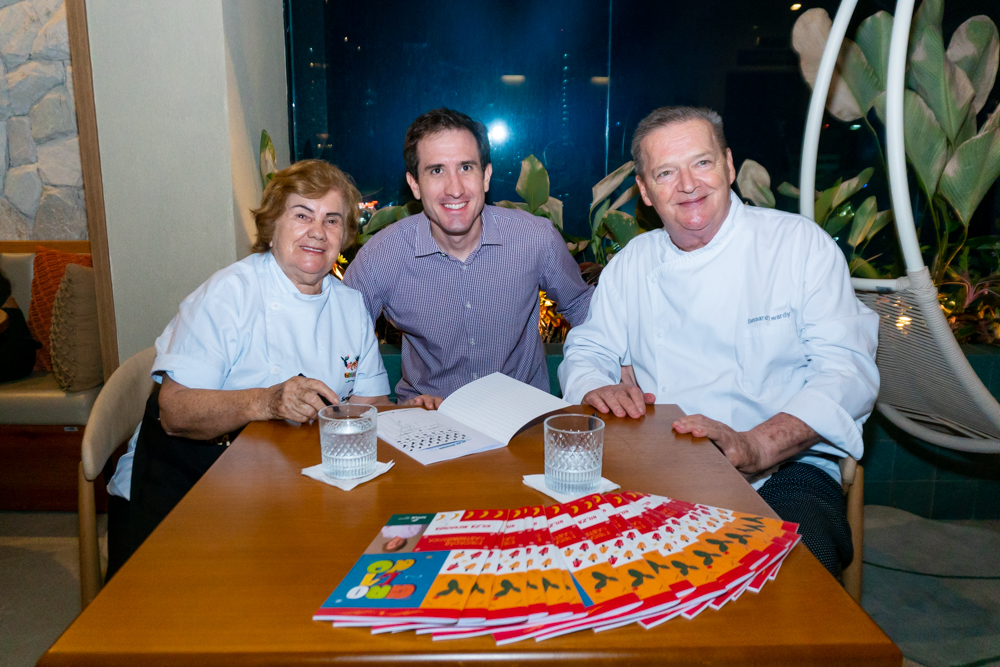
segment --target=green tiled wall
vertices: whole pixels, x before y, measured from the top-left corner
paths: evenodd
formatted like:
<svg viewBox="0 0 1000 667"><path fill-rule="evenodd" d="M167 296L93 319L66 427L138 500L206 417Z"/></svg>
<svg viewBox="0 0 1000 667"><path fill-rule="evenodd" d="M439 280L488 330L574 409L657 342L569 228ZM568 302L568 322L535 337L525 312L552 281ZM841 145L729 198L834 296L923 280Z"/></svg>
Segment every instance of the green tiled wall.
<svg viewBox="0 0 1000 667"><path fill-rule="evenodd" d="M894 506L924 517L939 519L1000 519L1000 455L968 454L940 448L905 434L876 412L864 427L865 454L861 461L865 471L865 503ZM1000 348L982 345L964 347L973 368L995 396L1000 396ZM383 344L381 351L393 391L400 377L400 361L399 348ZM562 358L562 345L546 345L547 363L552 394L559 396L560 392L556 371Z"/></svg>

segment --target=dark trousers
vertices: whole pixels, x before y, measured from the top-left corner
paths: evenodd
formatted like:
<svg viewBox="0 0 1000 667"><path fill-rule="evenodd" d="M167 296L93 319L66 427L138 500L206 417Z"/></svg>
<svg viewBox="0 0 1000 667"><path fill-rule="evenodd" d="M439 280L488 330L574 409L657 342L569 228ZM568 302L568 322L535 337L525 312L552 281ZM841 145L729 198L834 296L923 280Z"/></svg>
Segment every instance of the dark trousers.
<svg viewBox="0 0 1000 667"><path fill-rule="evenodd" d="M768 479L758 492L781 519L799 524L803 542L813 555L835 576L839 575L842 568L849 565L854 555L851 533L846 514L846 498L840 485L828 474L816 466L797 462L786 465Z"/></svg>
<svg viewBox="0 0 1000 667"><path fill-rule="evenodd" d="M109 504L109 529L108 544L109 556L107 580L113 575L145 540L226 449L225 445L238 435L238 431L222 438L223 444L169 436L159 423L158 384L148 400L135 451L129 501L114 497Z"/></svg>

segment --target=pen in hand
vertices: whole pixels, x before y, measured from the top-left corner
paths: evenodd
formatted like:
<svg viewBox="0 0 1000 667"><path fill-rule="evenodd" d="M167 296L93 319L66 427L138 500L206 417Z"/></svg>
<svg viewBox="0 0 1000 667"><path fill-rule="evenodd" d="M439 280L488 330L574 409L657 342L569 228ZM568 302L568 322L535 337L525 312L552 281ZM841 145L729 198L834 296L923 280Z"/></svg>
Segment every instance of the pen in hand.
<svg viewBox="0 0 1000 667"><path fill-rule="evenodd" d="M329 400L322 395L317 393L317 394L325 405L326 406L331 406L332 404ZM307 378L308 379L303 373L298 374L299 377Z"/></svg>

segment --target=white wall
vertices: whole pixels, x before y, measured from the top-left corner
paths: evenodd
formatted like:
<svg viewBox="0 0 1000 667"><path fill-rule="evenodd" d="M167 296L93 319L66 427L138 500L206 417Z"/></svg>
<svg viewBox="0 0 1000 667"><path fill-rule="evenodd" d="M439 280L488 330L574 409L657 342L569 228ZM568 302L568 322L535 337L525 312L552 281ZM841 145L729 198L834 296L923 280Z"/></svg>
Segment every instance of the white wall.
<svg viewBox="0 0 1000 667"><path fill-rule="evenodd" d="M87 11L119 352L121 361L151 344L176 312L180 301L217 270L247 254L250 237L242 215L260 197L256 153L261 123L274 135L280 156L288 156L283 23L280 0L87 0Z"/></svg>
<svg viewBox="0 0 1000 667"><path fill-rule="evenodd" d="M258 163L261 130L267 130L275 147L279 170L289 165L287 91L282 1L278 0L222 0L226 53L226 72L229 114L229 134L231 157L237 257L242 258L248 255L256 233L250 210L259 204L262 191Z"/></svg>

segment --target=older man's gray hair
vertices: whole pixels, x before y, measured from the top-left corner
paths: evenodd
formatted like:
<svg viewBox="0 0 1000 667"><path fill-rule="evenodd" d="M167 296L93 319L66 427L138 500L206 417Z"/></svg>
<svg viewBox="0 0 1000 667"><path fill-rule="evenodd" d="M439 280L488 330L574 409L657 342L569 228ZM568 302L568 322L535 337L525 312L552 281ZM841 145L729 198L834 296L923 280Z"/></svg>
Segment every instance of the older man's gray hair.
<svg viewBox="0 0 1000 667"><path fill-rule="evenodd" d="M723 154L728 146L723 131L723 122L719 114L711 109L703 107L675 106L666 106L657 109L645 117L638 125L634 133L631 147L631 151L635 166L635 172L637 176L642 175L645 167L641 145L644 138L657 129L670 125L695 120L702 120L710 124L716 139Z"/></svg>

